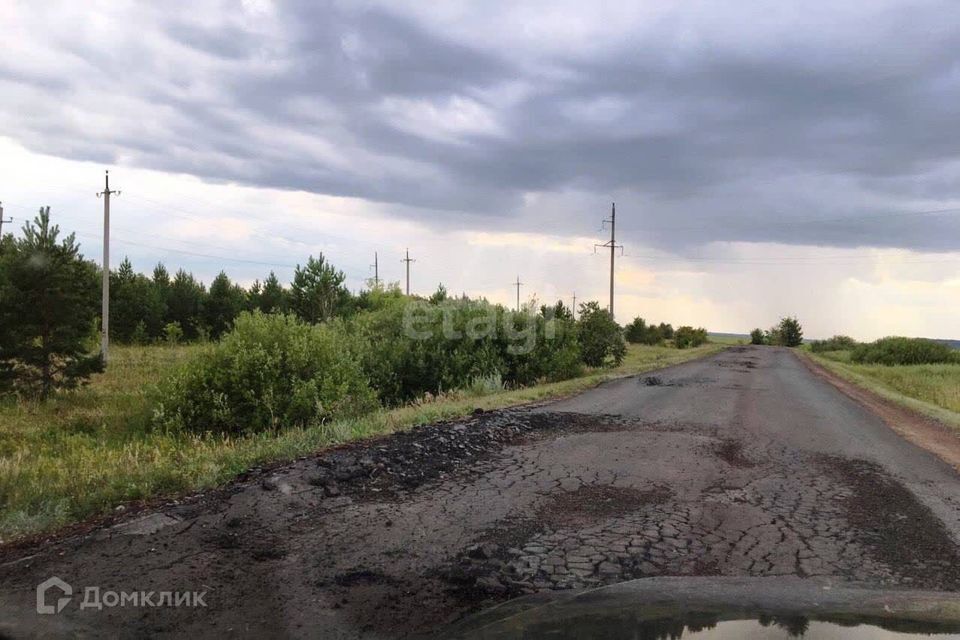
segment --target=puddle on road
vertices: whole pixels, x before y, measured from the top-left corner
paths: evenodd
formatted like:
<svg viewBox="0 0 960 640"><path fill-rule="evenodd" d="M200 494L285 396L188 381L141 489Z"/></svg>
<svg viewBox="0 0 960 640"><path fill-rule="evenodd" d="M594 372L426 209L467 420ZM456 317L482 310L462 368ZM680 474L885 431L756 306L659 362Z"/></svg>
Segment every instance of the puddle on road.
<svg viewBox="0 0 960 640"><path fill-rule="evenodd" d="M779 621L772 623L756 620L738 620L721 622L710 628L699 630L691 630L689 626L683 625L686 633L672 634L644 635L643 631L638 629L640 637L700 640L724 640L743 639L766 640L797 638L808 640L888 640L917 638L960 639L960 634L954 633L898 632L867 624L852 626L845 626L829 622L809 621L800 617L792 623Z"/></svg>
<svg viewBox="0 0 960 640"><path fill-rule="evenodd" d="M690 613L676 617L662 617L650 618L639 615L605 615L602 611L595 615L582 615L571 618L559 617L553 620L539 620L534 624L524 624L523 613L500 624L490 625L459 637L472 640L540 640L571 640L585 638L632 638L646 640L771 640L802 638L806 640L893 640L919 638L942 640L960 640L960 625L898 620L859 619L850 616L838 621L813 620L804 616L776 616L758 615L754 618L742 619L728 619L715 613Z"/></svg>

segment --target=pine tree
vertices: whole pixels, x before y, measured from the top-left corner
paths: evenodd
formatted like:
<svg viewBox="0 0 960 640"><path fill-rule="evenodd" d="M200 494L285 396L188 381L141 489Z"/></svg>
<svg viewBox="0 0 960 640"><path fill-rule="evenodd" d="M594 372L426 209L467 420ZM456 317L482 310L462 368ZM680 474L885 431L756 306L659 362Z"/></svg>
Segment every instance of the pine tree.
<svg viewBox="0 0 960 640"><path fill-rule="evenodd" d="M625 327L625 339L632 344L637 344L644 343L647 339L648 329L645 321L642 317L637 317Z"/></svg>
<svg viewBox="0 0 960 640"><path fill-rule="evenodd" d="M235 319L244 308L246 301L246 292L239 286L232 284L225 272L221 271L212 282L209 290L204 308L205 321L211 338L218 338L229 329Z"/></svg>
<svg viewBox="0 0 960 640"><path fill-rule="evenodd" d="M297 266L291 288L291 305L296 314L306 321L312 323L321 322L344 312L350 304L350 294L344 285L345 275L325 260L321 253L317 259L310 256L305 267Z"/></svg>
<svg viewBox="0 0 960 640"><path fill-rule="evenodd" d="M178 323L185 338L189 340L196 339L204 329L202 313L206 295L203 285L196 281L192 274L179 269L170 285L167 301L167 312L166 323Z"/></svg>
<svg viewBox="0 0 960 640"><path fill-rule="evenodd" d="M50 210L42 207L37 217L23 226L23 237L6 246L0 259L0 391L17 391L45 398L55 389L76 386L94 372L102 370L102 359L93 345L98 309L97 267L82 258L73 233L58 243L59 227L50 225Z"/></svg>
<svg viewBox="0 0 960 640"><path fill-rule="evenodd" d="M782 319L779 325L777 334L779 338L778 344L789 347L799 347L803 342L803 332L802 327L798 320L794 317L787 317Z"/></svg>
<svg viewBox="0 0 960 640"><path fill-rule="evenodd" d="M166 307L163 295L149 278L142 274L134 272L131 262L126 257L115 273L111 273L111 321L110 326L111 338L121 343L139 343L146 342L148 338L156 338L160 336L164 322Z"/></svg>
<svg viewBox="0 0 960 640"><path fill-rule="evenodd" d="M289 293L282 285L272 270L269 275L264 281L259 301L259 306L260 310L266 313L279 312L287 312L289 308Z"/></svg>

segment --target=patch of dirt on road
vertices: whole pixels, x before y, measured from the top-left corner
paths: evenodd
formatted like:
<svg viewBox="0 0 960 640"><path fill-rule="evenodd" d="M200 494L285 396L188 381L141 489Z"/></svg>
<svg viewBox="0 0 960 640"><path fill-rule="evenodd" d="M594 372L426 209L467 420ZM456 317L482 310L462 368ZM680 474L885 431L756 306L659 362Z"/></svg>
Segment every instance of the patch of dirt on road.
<svg viewBox="0 0 960 640"><path fill-rule="evenodd" d="M508 410L480 414L466 421L438 423L421 426L370 442L348 445L320 456L317 460L317 472L308 480L313 486L322 487L328 496L336 496L347 490L361 497L381 499L386 496L412 490L432 480L440 480L455 474L482 472L483 468L476 463L502 450L505 445L526 443L541 437L562 433L611 431L630 428L629 424L614 416L597 416L572 413L541 413L519 410Z"/></svg>
<svg viewBox="0 0 960 640"><path fill-rule="evenodd" d="M646 505L664 503L670 496L670 492L665 488L655 488L650 490L604 485L587 485L574 490L551 495L549 500L537 513L538 520L553 528L572 526L632 512Z"/></svg>
<svg viewBox="0 0 960 640"><path fill-rule="evenodd" d="M753 369L757 366L755 361L751 359L744 359L742 360L731 360L733 361L722 360L718 362L718 366L739 369Z"/></svg>
<svg viewBox="0 0 960 640"><path fill-rule="evenodd" d="M879 560L892 568L903 577L901 581L925 588L955 590L960 588L960 552L942 522L902 484L884 473L880 466L863 460L854 460L833 456L821 456L820 463L827 475L844 484L852 490L852 495L844 500L845 515L855 532L855 538Z"/></svg>
<svg viewBox="0 0 960 640"><path fill-rule="evenodd" d="M734 467L741 468L753 468L756 464L746 456L743 451L743 442L731 439L725 439L714 447L714 451L715 455L728 464Z"/></svg>

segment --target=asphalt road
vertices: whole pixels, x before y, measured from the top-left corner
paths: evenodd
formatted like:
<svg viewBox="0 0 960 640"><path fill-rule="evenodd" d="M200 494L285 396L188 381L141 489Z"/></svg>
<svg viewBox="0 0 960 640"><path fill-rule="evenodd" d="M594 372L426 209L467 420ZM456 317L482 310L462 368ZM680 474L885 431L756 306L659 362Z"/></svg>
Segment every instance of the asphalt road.
<svg viewBox="0 0 960 640"><path fill-rule="evenodd" d="M0 632L19 634L57 630L132 637L225 634L265 637L391 637L434 632L470 612L522 594L589 587L651 576L794 576L888 588L960 590L960 478L950 466L896 435L886 424L815 375L787 349L741 347L701 360L608 384L566 400L534 408L487 413L459 423L437 425L339 450L251 476L227 488L125 518L80 535L26 549L7 550L0 561ZM94 586L104 592L203 591L205 607L81 607L83 589ZM40 616L34 612L36 584L55 574L73 587L74 596L60 614Z"/></svg>

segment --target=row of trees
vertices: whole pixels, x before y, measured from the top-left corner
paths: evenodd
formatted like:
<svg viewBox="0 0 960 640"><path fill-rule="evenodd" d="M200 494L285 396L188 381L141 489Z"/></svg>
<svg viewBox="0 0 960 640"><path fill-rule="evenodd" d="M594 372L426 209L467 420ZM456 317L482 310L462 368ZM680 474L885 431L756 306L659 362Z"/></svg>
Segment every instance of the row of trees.
<svg viewBox="0 0 960 640"><path fill-rule="evenodd" d="M633 344L641 344L656 345L666 340L672 339L674 335L674 330L671 324L663 323L656 325L652 323L648 325L642 317L637 317L625 327L624 334L627 341Z"/></svg>
<svg viewBox="0 0 960 640"><path fill-rule="evenodd" d="M101 272L93 262L83 258L73 235L60 240L58 226L51 225L48 207L25 225L20 240L8 235L0 240L0 375L0 393L12 391L44 397L54 388L72 386L103 366L98 351ZM182 268L173 277L161 263L150 276L135 272L128 258L111 275L111 339L123 343L205 338L220 339L244 311L285 314L311 326L337 318L352 319L366 311L374 311L403 298L398 287L370 289L354 295L344 286L345 275L319 256L296 268L292 284L285 288L274 274L246 289L230 280L222 271L207 288ZM560 301L554 307L542 307L538 315L530 308L525 316L559 320L573 327L569 336L576 346L572 361L592 366L621 363L626 351L622 332L609 313L594 301L580 305L578 321ZM436 305L448 300L442 285L428 301ZM510 375L518 381L541 376L528 370L525 375ZM550 345L551 354L558 347Z"/></svg>
<svg viewBox="0 0 960 640"><path fill-rule="evenodd" d="M751 344L758 345L770 345L792 347L799 347L803 342L803 331L800 322L794 317L785 317L776 325L765 331L759 328L754 329L750 334L751 340Z"/></svg>
<svg viewBox="0 0 960 640"><path fill-rule="evenodd" d="M207 288L190 273L180 269L172 278L163 264L157 264L151 277L135 272L129 260L125 259L117 270L111 273L111 338L122 343L143 343L160 339L167 340L209 338L217 339L227 330L242 311L291 312L307 322L314 323L348 313L359 305L344 284L345 275L320 256L310 257L304 267L297 266L290 288L285 287L272 271L262 283L258 279L248 290L232 281L222 270Z"/></svg>
<svg viewBox="0 0 960 640"><path fill-rule="evenodd" d="M649 324L641 317L637 317L625 327L624 334L627 341L634 344L660 345L667 340L671 340L677 348L695 347L707 342L708 338L706 329L687 326L681 326L675 330L672 325L667 323Z"/></svg>

